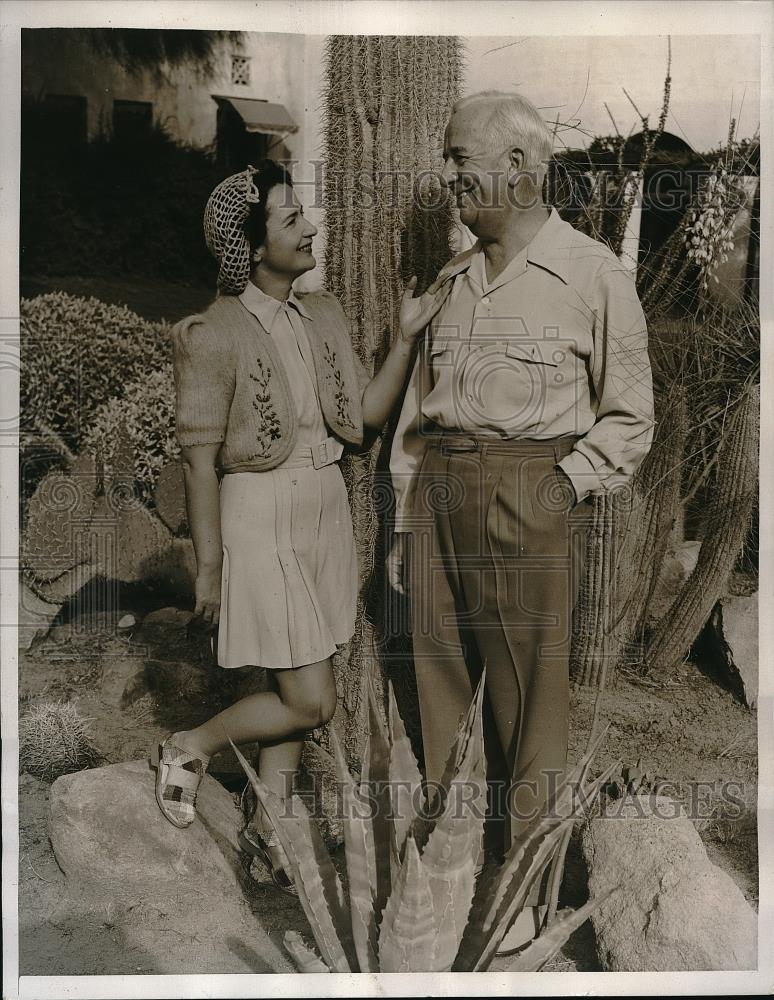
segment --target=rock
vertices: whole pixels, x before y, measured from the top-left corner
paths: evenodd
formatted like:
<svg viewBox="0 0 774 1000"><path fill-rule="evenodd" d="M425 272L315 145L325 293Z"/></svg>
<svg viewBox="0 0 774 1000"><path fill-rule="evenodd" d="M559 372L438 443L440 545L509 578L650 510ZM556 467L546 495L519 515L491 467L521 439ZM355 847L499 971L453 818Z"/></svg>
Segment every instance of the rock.
<svg viewBox="0 0 774 1000"><path fill-rule="evenodd" d="M151 612L144 617L137 632L138 639L157 645L163 645L173 642L186 640L188 635L188 627L193 617L192 612L175 607L165 607Z"/></svg>
<svg viewBox="0 0 774 1000"><path fill-rule="evenodd" d="M589 869L589 896L598 896L611 889L615 891L592 916L600 962L606 971L672 971L747 970L756 969L757 917L732 878L711 863L696 830L674 800L660 796L626 798L609 804L604 814L585 823L582 836L583 853Z"/></svg>
<svg viewBox="0 0 774 1000"><path fill-rule="evenodd" d="M712 660L714 666L731 688L749 708L756 708L758 692L758 592L748 596L725 596L716 604L702 637L703 647Z"/></svg>
<svg viewBox="0 0 774 1000"><path fill-rule="evenodd" d="M104 657L101 684L101 700L112 706L124 708L144 695L148 689L143 658L136 657Z"/></svg>
<svg viewBox="0 0 774 1000"><path fill-rule="evenodd" d="M133 632L132 645L135 649L144 651L147 657L159 659L186 661L199 664L212 664L214 660L211 642L212 634L199 627L199 620L195 620L191 611L175 607L165 607L149 613Z"/></svg>
<svg viewBox="0 0 774 1000"><path fill-rule="evenodd" d="M278 925L304 929L304 916L292 900L275 902L275 894L255 889L237 857L236 837L241 821L233 799L212 777L205 777L199 795L197 820L186 830L178 830L161 815L154 798L154 773L143 760L70 775L55 782L50 791L49 831L56 857L66 876L56 886L55 915L44 914L56 927L57 951L47 950L46 923L37 929L24 959L28 974L57 975L114 975L144 973L175 975L293 972L292 965L281 944ZM251 904L251 895L260 893L259 905ZM49 869L38 866L46 877Z"/></svg>
<svg viewBox="0 0 774 1000"><path fill-rule="evenodd" d="M134 615L129 613L122 616L117 623L117 627L120 632L126 632L136 627L137 621Z"/></svg>
<svg viewBox="0 0 774 1000"><path fill-rule="evenodd" d="M667 553L663 561L659 577L648 611L648 616L651 622L657 622L666 614L680 591L686 579L691 575L697 563L699 550L701 545L701 541L685 541L677 548Z"/></svg>
<svg viewBox="0 0 774 1000"><path fill-rule="evenodd" d="M58 779L51 787L49 832L56 859L69 881L90 893L112 899L126 899L189 890L203 894L201 899L235 893L241 896L240 874L243 870L238 855L238 834L242 821L233 797L214 779L205 775L198 796L196 821L183 831L170 824L161 813L155 799L155 773L146 759L82 771Z"/></svg>
<svg viewBox="0 0 774 1000"><path fill-rule="evenodd" d="M18 640L20 649L28 650L35 639L46 635L60 610L61 605L48 603L37 596L24 582L20 580L19 595Z"/></svg>

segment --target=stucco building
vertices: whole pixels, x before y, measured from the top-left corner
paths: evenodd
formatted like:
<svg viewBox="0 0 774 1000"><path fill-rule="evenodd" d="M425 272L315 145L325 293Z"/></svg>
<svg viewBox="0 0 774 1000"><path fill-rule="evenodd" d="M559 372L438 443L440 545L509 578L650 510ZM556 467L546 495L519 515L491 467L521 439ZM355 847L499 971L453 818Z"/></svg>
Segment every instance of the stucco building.
<svg viewBox="0 0 774 1000"><path fill-rule="evenodd" d="M22 39L22 89L24 97L37 101L50 118L52 140L68 142L91 140L103 134L128 137L152 123L161 126L177 142L211 150L225 167L239 169L246 162L268 155L278 158L303 159L304 35L269 33L245 33L215 39L211 73L193 59L134 72L90 42L88 29L25 29Z"/></svg>

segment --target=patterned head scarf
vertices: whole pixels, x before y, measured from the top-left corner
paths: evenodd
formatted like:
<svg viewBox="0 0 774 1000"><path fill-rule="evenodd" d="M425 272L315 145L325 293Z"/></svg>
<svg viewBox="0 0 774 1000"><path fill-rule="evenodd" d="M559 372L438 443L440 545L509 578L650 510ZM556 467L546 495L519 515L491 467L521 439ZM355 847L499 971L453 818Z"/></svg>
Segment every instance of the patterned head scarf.
<svg viewBox="0 0 774 1000"><path fill-rule="evenodd" d="M227 294L242 294L248 282L250 273L250 245L244 231L244 224L249 214L251 204L259 204L260 196L254 180L257 169L249 165L246 170L228 177L215 188L209 198L204 213L204 234L207 247L220 264L217 282L219 290Z"/></svg>

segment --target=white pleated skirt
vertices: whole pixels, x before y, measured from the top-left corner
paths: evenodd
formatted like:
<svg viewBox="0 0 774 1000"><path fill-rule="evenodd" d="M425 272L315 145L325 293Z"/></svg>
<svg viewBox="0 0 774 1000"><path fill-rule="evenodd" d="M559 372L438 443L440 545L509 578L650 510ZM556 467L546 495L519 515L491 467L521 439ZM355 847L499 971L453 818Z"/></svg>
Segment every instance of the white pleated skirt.
<svg viewBox="0 0 774 1000"><path fill-rule="evenodd" d="M220 620L217 651L220 667L233 668L250 665L274 669L290 669L327 659L339 645L348 641L354 632L358 581L356 554L346 488L337 463L317 469L311 466L224 475L220 489L220 501L223 560Z"/></svg>

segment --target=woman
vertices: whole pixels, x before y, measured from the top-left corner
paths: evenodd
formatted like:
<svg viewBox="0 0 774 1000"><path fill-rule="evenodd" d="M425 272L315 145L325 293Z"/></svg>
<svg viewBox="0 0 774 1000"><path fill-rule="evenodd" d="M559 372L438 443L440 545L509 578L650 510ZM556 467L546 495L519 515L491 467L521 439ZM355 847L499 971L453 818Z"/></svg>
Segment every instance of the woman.
<svg viewBox="0 0 774 1000"><path fill-rule="evenodd" d="M205 237L219 263L219 295L205 313L180 322L173 331L177 432L181 447L190 527L197 560L195 613L210 627L219 625L217 654L220 667L262 666L269 672L268 690L244 698L195 729L173 733L157 748L156 798L163 813L176 827L187 827L195 818L196 793L211 756L234 743L260 743L258 775L281 797L290 795L306 732L329 722L338 703L330 655L353 635L357 592L357 567L347 495L337 462L345 444L362 444L363 427L382 428L404 384L414 340L444 302L449 286L434 286L415 299L413 278L401 302L400 331L379 373L371 380L353 351L343 310L328 291L296 296L293 281L316 266L311 244L317 229L306 220L286 170L269 160L259 171L252 167L223 181L210 196L205 214ZM266 862L278 887L293 892L285 856L260 806L243 839Z"/></svg>

